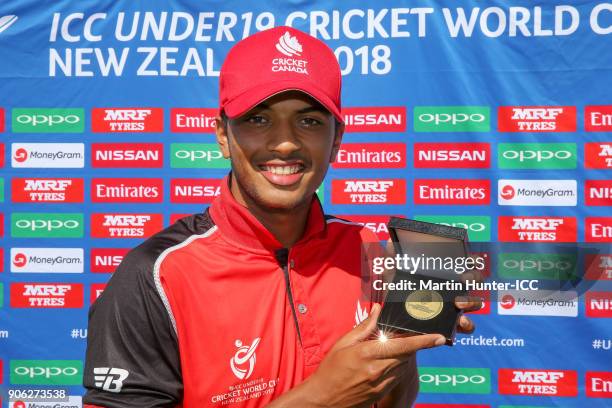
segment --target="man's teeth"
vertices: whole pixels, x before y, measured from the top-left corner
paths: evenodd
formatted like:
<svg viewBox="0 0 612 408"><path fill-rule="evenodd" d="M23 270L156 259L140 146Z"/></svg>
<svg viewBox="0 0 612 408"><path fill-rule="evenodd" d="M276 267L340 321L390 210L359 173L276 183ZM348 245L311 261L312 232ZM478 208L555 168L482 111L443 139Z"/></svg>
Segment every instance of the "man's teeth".
<svg viewBox="0 0 612 408"><path fill-rule="evenodd" d="M295 165L293 166L264 166L265 170L277 175L288 175L295 174L299 172L301 167L300 165Z"/></svg>

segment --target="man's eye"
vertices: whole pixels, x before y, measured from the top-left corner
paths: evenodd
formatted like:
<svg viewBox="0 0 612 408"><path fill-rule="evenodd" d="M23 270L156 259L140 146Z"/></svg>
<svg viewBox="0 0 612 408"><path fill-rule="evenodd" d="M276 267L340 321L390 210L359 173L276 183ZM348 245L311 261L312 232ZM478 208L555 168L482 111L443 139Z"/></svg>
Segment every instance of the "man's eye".
<svg viewBox="0 0 612 408"><path fill-rule="evenodd" d="M254 115L247 118L246 117L246 122L253 124L259 125L267 123L267 119L262 116L256 115Z"/></svg>
<svg viewBox="0 0 612 408"><path fill-rule="evenodd" d="M309 117L301 119L302 124L309 127L321 125L321 121L320 121L317 119Z"/></svg>

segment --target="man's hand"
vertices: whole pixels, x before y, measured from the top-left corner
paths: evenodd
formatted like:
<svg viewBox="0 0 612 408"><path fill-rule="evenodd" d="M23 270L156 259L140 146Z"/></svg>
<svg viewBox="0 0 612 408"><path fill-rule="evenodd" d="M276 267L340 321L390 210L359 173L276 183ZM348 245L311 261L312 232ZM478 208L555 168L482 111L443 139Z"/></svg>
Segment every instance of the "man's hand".
<svg viewBox="0 0 612 408"><path fill-rule="evenodd" d="M300 385L273 402L270 407L298 406L303 407L366 407L381 399L396 385L408 376L418 376L415 369L407 370L406 367L415 367L414 358L416 351L445 344L444 336L434 334L392 338L382 341L377 338L378 330L376 325L381 309L380 305L375 304L366 320L337 341L321 363L316 372Z"/></svg>
<svg viewBox="0 0 612 408"><path fill-rule="evenodd" d="M462 296L455 299L455 306L464 312L468 312L480 310L483 306L483 302L482 298L473 296ZM470 334L474 332L475 328L475 324L466 316L462 314L458 322L457 331L461 333ZM469 281L472 282L483 282L484 279L481 273L477 269L463 273L460 280L464 283Z"/></svg>

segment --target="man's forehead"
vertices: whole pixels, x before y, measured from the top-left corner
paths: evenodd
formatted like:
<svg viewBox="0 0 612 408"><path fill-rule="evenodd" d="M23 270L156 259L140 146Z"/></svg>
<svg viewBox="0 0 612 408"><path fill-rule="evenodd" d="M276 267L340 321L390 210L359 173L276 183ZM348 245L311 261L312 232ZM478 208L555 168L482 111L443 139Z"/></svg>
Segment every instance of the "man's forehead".
<svg viewBox="0 0 612 408"><path fill-rule="evenodd" d="M272 96L259 103L249 110L249 112L270 109L281 104L285 104L289 103L299 111L319 111L331 115L331 113L318 101L307 93L295 90L290 90L288 91L282 92Z"/></svg>

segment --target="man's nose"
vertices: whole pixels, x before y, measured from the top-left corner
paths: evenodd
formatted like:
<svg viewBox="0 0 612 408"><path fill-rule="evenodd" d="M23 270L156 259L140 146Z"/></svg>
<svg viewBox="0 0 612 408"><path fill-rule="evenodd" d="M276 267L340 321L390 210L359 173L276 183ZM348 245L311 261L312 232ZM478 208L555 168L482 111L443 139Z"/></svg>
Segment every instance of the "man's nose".
<svg viewBox="0 0 612 408"><path fill-rule="evenodd" d="M278 121L274 127L272 128L268 143L268 149L278 153L283 156L287 156L296 151L300 150L302 146L297 130L291 121Z"/></svg>

